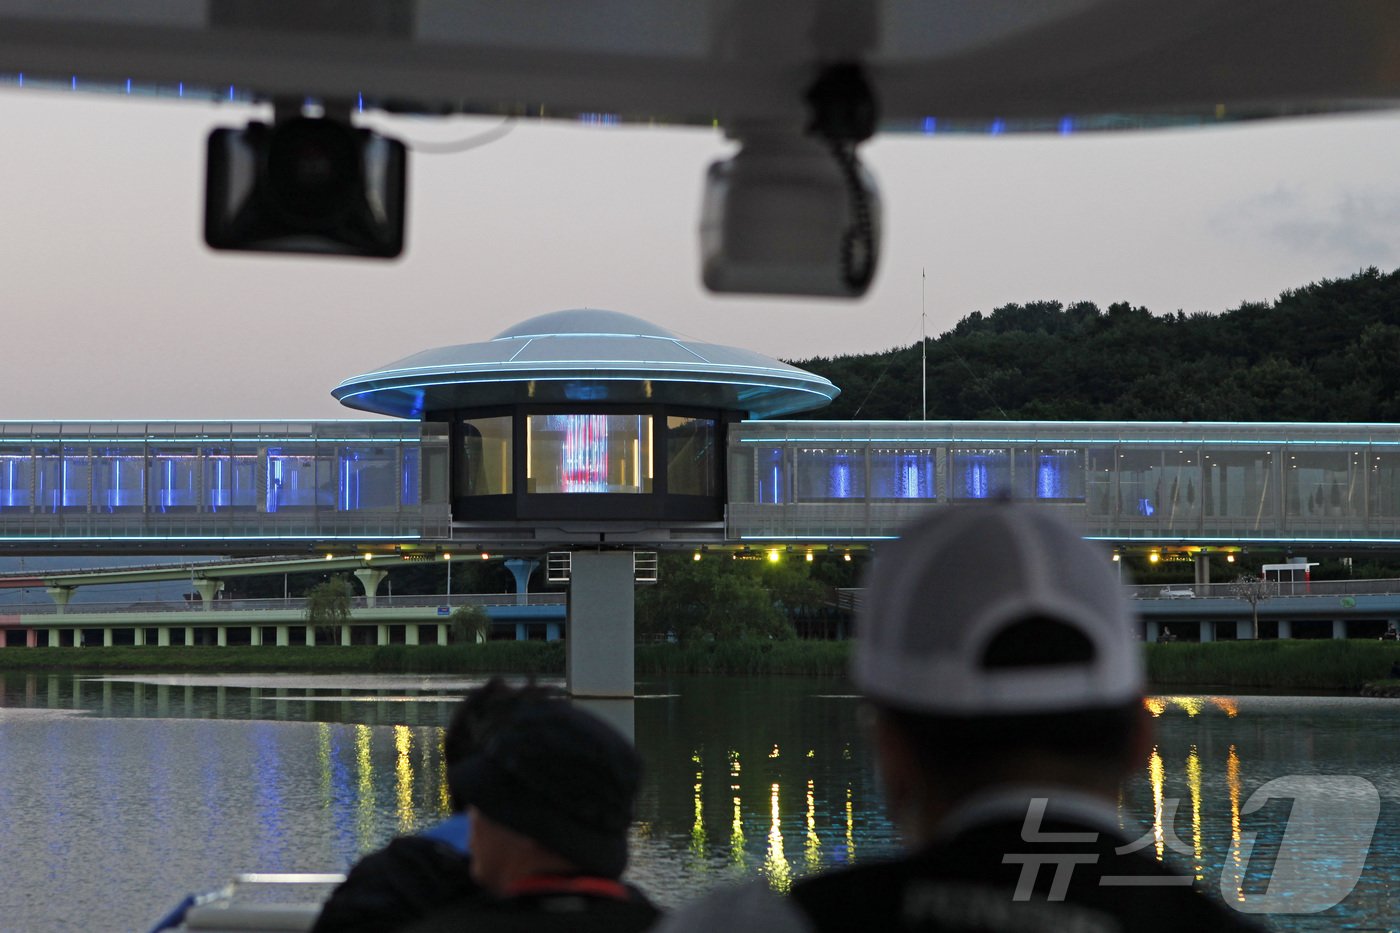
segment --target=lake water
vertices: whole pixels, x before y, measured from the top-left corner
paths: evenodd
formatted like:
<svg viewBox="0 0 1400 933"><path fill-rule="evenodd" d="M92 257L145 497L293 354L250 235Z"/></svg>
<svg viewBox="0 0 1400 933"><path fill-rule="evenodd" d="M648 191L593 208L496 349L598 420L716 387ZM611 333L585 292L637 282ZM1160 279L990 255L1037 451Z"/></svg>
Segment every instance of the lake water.
<svg viewBox="0 0 1400 933"><path fill-rule="evenodd" d="M32 932L73 929L144 930L186 893L211 890L244 871L342 871L361 853L440 818L447 808L440 740L457 692L481 680L293 675L117 678L6 674L0 677L0 839L8 875L0 891L0 930ZM1400 924L1400 701L1351 698L1153 697L1157 742L1123 790L1119 814L1128 833L1246 911L1319 900L1343 878L1353 849L1365 860L1354 892L1318 914L1264 914L1261 919L1281 930L1391 930ZM762 876L778 888L810 871L896 853L899 837L884 814L855 699L841 682L804 678L687 678L643 683L631 715L648 770L638 814L630 876L663 904L677 905L718 884ZM1303 783L1304 798L1271 800L1251 812L1250 799L1264 784L1281 778ZM1371 793L1380 797L1374 836L1366 846ZM1289 891L1266 885L1292 871ZM1327 831L1294 837L1298 825Z"/></svg>

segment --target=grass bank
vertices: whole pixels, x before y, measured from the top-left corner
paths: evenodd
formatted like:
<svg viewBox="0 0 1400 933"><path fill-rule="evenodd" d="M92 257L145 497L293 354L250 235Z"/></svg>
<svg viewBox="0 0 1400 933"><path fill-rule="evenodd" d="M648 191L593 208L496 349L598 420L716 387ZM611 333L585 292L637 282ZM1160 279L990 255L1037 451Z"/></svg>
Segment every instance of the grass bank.
<svg viewBox="0 0 1400 933"><path fill-rule="evenodd" d="M1359 692L1366 684L1388 678L1392 663L1400 659L1400 648L1393 642L1357 640L1269 640L1232 642L1151 644L1147 653L1149 682L1158 687L1203 685L1274 690L1300 689L1348 693Z"/></svg>
<svg viewBox="0 0 1400 933"><path fill-rule="evenodd" d="M234 673L268 672L349 673L515 673L560 676L565 670L564 643L498 641L478 645L416 646L162 648L150 647L8 649L0 652L0 670L47 671ZM1400 659L1400 647L1392 642L1349 640L1272 641L1153 644L1147 646L1148 678L1154 689L1205 686L1246 689L1327 691L1350 694L1388 678L1392 662ZM639 676L686 674L841 676L847 671L851 643L795 640L712 643L638 645L635 666Z"/></svg>

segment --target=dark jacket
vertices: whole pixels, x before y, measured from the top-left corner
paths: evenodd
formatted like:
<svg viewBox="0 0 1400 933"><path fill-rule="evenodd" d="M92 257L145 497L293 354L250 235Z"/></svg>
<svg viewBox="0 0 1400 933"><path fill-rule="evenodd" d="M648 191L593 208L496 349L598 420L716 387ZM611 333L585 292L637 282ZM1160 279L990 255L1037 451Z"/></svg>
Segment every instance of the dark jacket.
<svg viewBox="0 0 1400 933"><path fill-rule="evenodd" d="M511 896L499 898L481 895L457 903L406 929L406 933L467 933L594 933L639 933L652 927L660 918L660 912L638 889L613 881L587 876L543 879L532 879Z"/></svg>
<svg viewBox="0 0 1400 933"><path fill-rule="evenodd" d="M312 929L312 933L383 933L400 929L446 905L475 895L480 889L470 876L470 857L447 843L423 836L405 836L393 839L385 848L366 856L352 868L344 882L330 895Z"/></svg>

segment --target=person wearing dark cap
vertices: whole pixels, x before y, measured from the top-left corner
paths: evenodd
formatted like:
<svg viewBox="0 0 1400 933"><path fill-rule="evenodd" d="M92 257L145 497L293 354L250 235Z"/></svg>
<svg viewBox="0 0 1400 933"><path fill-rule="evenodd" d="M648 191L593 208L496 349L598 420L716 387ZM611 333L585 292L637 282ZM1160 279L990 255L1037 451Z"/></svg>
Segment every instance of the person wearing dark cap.
<svg viewBox="0 0 1400 933"><path fill-rule="evenodd" d="M485 894L462 900L409 928L414 933L466 930L482 933L498 931L643 931L654 925L661 913L639 890L620 881L628 860L628 834L641 772L640 759L630 742L599 718L567 702L560 700L528 704L510 717L479 753L453 768L449 776L453 794L467 802L473 830L472 876Z"/></svg>
<svg viewBox="0 0 1400 933"><path fill-rule="evenodd" d="M449 792L452 813L448 818L414 835L400 836L358 861L322 907L311 933L380 933L397 930L447 904L469 897L480 889L471 875L470 842L471 828L463 799ZM498 677L467 693L455 710L444 735L443 756L448 769L460 764L482 748L494 731L520 707L559 696L558 691L533 685L514 688Z"/></svg>
<svg viewBox="0 0 1400 933"><path fill-rule="evenodd" d="M1174 873L1121 833L1115 806L1121 781L1146 757L1151 744L1143 701L1143 661L1128 603L1106 556L1044 508L1002 503L931 510L881 551L868 570L853 662L853 678L872 708L874 749L891 814L904 832L909 852L900 858L822 874L794 883L789 897L780 897L757 885L704 899L662 925L664 933L722 930L807 931L1077 931L1081 933L1254 930L1239 913L1193 889L1191 876Z"/></svg>

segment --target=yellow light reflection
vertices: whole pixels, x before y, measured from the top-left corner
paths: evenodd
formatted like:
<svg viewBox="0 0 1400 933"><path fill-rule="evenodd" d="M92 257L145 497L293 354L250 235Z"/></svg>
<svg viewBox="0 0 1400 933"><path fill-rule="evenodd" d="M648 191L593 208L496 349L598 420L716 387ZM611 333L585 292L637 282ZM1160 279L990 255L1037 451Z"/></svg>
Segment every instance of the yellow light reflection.
<svg viewBox="0 0 1400 933"><path fill-rule="evenodd" d="M1200 697L1195 697L1182 696L1169 698L1173 704L1186 712L1191 718L1196 716L1204 709L1204 703Z"/></svg>
<svg viewBox="0 0 1400 933"><path fill-rule="evenodd" d="M792 881L791 868L786 858L781 830L779 784L773 783L770 789L770 827L768 838L769 844L763 870L771 888L780 893L785 893L790 889Z"/></svg>
<svg viewBox="0 0 1400 933"><path fill-rule="evenodd" d="M1162 697L1144 697L1143 704L1146 710L1154 717L1159 717L1164 713L1167 708L1167 703Z"/></svg>
<svg viewBox="0 0 1400 933"><path fill-rule="evenodd" d="M699 859L705 859L707 852L707 838L704 820L702 784L703 772L697 770L695 774L694 793L694 819L692 827L690 848L692 853Z"/></svg>
<svg viewBox="0 0 1400 933"><path fill-rule="evenodd" d="M771 759L776 759L780 757L779 745L775 744L774 745L768 756Z"/></svg>
<svg viewBox="0 0 1400 933"><path fill-rule="evenodd" d="M1227 697L1210 697L1209 701L1230 718L1235 718L1238 714L1238 704L1235 699Z"/></svg>
<svg viewBox="0 0 1400 933"><path fill-rule="evenodd" d="M1195 877L1197 881L1204 881L1203 844L1201 808L1202 801L1201 782L1202 774L1198 748L1193 743L1188 754L1186 768L1189 791L1191 796L1193 853Z"/></svg>
<svg viewBox="0 0 1400 933"><path fill-rule="evenodd" d="M377 811L373 779L373 765L371 751L372 730L370 725L354 725L357 778L357 806L356 821L357 847L360 852L371 848L376 843L375 816Z"/></svg>
<svg viewBox="0 0 1400 933"><path fill-rule="evenodd" d="M436 745L438 765L438 800L439 812L444 816L450 812L451 808L448 775L448 765L446 757L445 746L446 729L438 727L436 731Z"/></svg>
<svg viewBox="0 0 1400 933"><path fill-rule="evenodd" d="M731 789L734 795L732 799L733 807L733 812L730 843L730 860L735 866L742 868L747 864L744 850L745 840L742 818L741 802L738 792L740 787L736 784L732 784Z"/></svg>
<svg viewBox="0 0 1400 933"><path fill-rule="evenodd" d="M1165 841L1163 824L1165 771L1163 761L1157 748L1154 746L1149 759L1149 779L1152 787L1153 805L1153 834L1156 857L1160 862L1164 857Z"/></svg>
<svg viewBox="0 0 1400 933"><path fill-rule="evenodd" d="M396 777L396 813L399 833L410 832L414 824L413 781L413 770L410 758L412 747L412 736L410 728L405 725L395 725L393 728L396 753L395 773Z"/></svg>
<svg viewBox="0 0 1400 933"><path fill-rule="evenodd" d="M855 851L852 794L851 786L849 784L846 790L845 812L846 822L846 849L848 858L854 861Z"/></svg>
<svg viewBox="0 0 1400 933"><path fill-rule="evenodd" d="M1246 900L1243 888L1243 877L1244 873L1241 855L1241 830L1240 807L1241 785L1240 762L1236 747L1233 743L1229 748L1227 764L1227 783L1229 790L1231 810L1231 855L1236 883L1236 898L1240 903Z"/></svg>
<svg viewBox="0 0 1400 933"><path fill-rule="evenodd" d="M807 809L806 814L807 831L804 849L805 861L808 868L814 870L819 867L820 857L820 841L816 831L816 820L814 786L814 780L809 779L807 783L806 798Z"/></svg>

